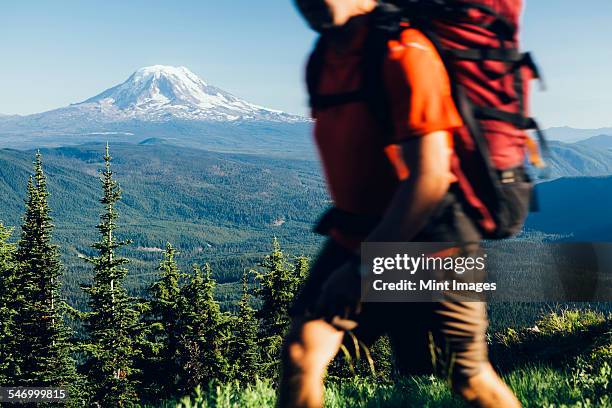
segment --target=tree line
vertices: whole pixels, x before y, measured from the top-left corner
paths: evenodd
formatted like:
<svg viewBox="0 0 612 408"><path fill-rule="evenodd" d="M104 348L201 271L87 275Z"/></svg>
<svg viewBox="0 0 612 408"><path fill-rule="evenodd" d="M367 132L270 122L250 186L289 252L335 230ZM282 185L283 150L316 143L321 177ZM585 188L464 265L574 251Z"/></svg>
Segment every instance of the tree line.
<svg viewBox="0 0 612 408"><path fill-rule="evenodd" d="M130 296L123 282L129 272L129 260L121 256L121 249L131 243L116 236L119 218L116 206L121 199L122 190L114 178L109 150L107 145L100 179L102 189L97 241L91 245L94 255L82 259L93 267L93 279L80 286L87 298L87 308L80 310L68 304L60 295L64 269L60 259L60 247L53 243L53 224L48 201L49 194L41 154L36 154L32 175L29 179L20 236L14 244L11 240L12 230L0 224L0 386L62 387L68 390L68 406L126 407L145 401L156 401L190 393L198 385L218 381L251 382L256 376L274 379L277 374L281 342L289 324L288 309L307 273L309 260L304 257L290 258L284 254L277 240L273 240L271 252L255 268L244 273L242 283L242 295L234 313L223 311L215 297L215 282L209 264L194 265L190 272L183 272L176 263L177 251L169 242L158 265L157 278L144 296Z"/></svg>

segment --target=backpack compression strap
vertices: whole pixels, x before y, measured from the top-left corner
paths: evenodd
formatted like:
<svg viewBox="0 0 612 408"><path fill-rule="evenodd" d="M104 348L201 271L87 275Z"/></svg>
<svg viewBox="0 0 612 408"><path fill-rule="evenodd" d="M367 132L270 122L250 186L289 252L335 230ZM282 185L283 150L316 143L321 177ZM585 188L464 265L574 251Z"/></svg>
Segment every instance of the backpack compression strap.
<svg viewBox="0 0 612 408"><path fill-rule="evenodd" d="M398 25L400 21L399 10L396 6L380 1L375 10L370 13L369 29L364 48L364 54L362 68L363 79L360 89L348 92L332 94L320 94L318 90L329 41L326 34L322 34L316 44L308 64L306 72L307 89L309 94L311 109L323 109L355 102L366 102L379 123L387 129L391 122L388 107L386 95L384 88L380 83L384 58L387 51L387 40L399 34Z"/></svg>
<svg viewBox="0 0 612 408"><path fill-rule="evenodd" d="M321 35L316 44L308 64L306 71L306 78L307 88L309 95L309 103L311 108L322 110L350 103L364 101L366 98L365 92L363 88L348 92L329 94L321 94L318 90L322 74L325 64L325 57L328 47L328 39L325 35Z"/></svg>
<svg viewBox="0 0 612 408"><path fill-rule="evenodd" d="M390 37L389 33L372 25L369 30L364 46L364 55L362 65L362 83L360 88L349 92L329 94L323 94L319 92L319 86L325 63L325 55L328 45L328 38L323 34L317 42L306 69L306 80L310 107L314 110L322 110L351 103L359 102L366 103L370 112L375 116L376 121L381 127L384 134L390 139L393 131L391 116L385 88L382 83L384 58L387 51L387 41Z"/></svg>

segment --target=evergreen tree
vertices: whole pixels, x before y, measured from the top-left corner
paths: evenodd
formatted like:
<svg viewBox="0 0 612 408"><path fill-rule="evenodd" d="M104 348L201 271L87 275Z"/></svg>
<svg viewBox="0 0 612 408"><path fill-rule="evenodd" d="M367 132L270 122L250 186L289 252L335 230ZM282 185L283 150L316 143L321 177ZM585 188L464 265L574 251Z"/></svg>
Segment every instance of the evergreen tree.
<svg viewBox="0 0 612 408"><path fill-rule="evenodd" d="M61 278L63 270L59 257L58 247L51 242L53 226L48 203L48 194L41 155L37 152L34 164L34 178L29 178L25 214L23 218L22 231L16 254L19 276L16 282L18 293L15 306L18 312L15 318L16 355L18 359L17 377L19 385L67 387L74 393L77 380L75 363L71 356L70 332L64 320L66 305L60 296Z"/></svg>
<svg viewBox="0 0 612 408"><path fill-rule="evenodd" d="M0 222L0 386L13 385L16 383L16 359L15 329L14 320L17 314L15 302L18 294L16 289L17 275L17 270L15 262L15 245L9 243L8 240L12 232Z"/></svg>
<svg viewBox="0 0 612 408"><path fill-rule="evenodd" d="M260 370L260 358L258 350L258 321L256 317L256 312L250 304L251 297L249 292L248 283L248 274L245 272L243 276L242 285L242 296L239 304L238 315L234 317L234 321L230 359L233 365L234 378L243 383L251 382L254 376L259 374Z"/></svg>
<svg viewBox="0 0 612 408"><path fill-rule="evenodd" d="M297 257L294 264L294 269L298 279L299 279L299 283L296 289L296 294L300 290L308 275L310 266L308 257L302 255Z"/></svg>
<svg viewBox="0 0 612 408"><path fill-rule="evenodd" d="M296 272L295 267L288 262L277 239L274 237L272 252L264 258L260 265L261 270L255 274L259 282L257 293L262 303L258 316L260 320L260 347L262 354L263 373L270 378L276 378L281 347L283 338L290 325L289 309L297 292L302 284L300 275L303 271ZM299 268L304 268L303 261Z"/></svg>
<svg viewBox="0 0 612 408"><path fill-rule="evenodd" d="M103 196L100 201L104 208L97 228L100 233L100 240L92 245L98 255L87 259L93 266L94 275L92 284L82 287L89 296L88 303L90 310L85 316L84 324L88 337L86 348L88 358L85 367L89 382L88 387L91 393L91 401L102 406L117 407L130 405L137 397L133 377L135 373L133 365L137 352L135 346L135 336L138 330L139 314L136 303L128 294L123 283L128 271L124 266L130 261L116 255L116 251L130 242L118 241L114 234L117 224L118 214L115 207L121 196L120 187L114 179L111 167L111 158L107 144L104 159L105 167L101 177Z"/></svg>
<svg viewBox="0 0 612 408"><path fill-rule="evenodd" d="M203 272L196 264L188 282L182 289L182 312L181 331L179 337L179 350L181 369L180 389L184 392L191 392L196 385L207 384L213 380L224 381L231 370L226 356L230 337L229 317L221 312L219 304L214 300L214 289L216 284L212 276L210 266L206 264Z"/></svg>
<svg viewBox="0 0 612 408"><path fill-rule="evenodd" d="M179 344L178 339L181 320L181 296L180 281L185 277L177 265L175 258L176 252L170 243L167 243L165 252L158 268L160 278L150 286L149 293L151 298L147 321L149 338L149 350L143 362L143 388L146 388L145 392L151 397L168 396L175 392L179 374L178 360L179 356Z"/></svg>

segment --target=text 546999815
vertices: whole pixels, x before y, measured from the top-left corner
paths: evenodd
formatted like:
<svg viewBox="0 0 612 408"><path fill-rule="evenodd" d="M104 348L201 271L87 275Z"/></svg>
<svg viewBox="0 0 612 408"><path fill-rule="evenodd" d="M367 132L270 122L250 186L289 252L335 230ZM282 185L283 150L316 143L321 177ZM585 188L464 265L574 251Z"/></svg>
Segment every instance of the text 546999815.
<svg viewBox="0 0 612 408"><path fill-rule="evenodd" d="M46 387L0 387L0 403L5 402L13 402L18 403L29 402L64 401L68 396L67 390L62 388Z"/></svg>

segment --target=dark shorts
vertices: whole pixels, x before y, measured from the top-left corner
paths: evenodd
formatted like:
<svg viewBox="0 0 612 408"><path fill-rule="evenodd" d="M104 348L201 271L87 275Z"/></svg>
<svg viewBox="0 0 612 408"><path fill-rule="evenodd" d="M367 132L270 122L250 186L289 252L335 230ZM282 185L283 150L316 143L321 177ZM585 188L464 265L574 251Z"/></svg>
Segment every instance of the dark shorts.
<svg viewBox="0 0 612 408"><path fill-rule="evenodd" d="M398 370L405 374L416 374L437 373L455 381L463 380L477 374L483 362L487 361L486 331L488 324L485 302L437 302L433 303L364 303L361 312L356 318L358 325L353 334L368 347L382 335L389 335ZM473 223L465 214L460 203L449 194L433 216L427 227L415 238L413 242L479 242L481 237ZM310 312L319 295L322 285L333 271L354 256L346 249L330 239L325 244L313 266L302 291L297 298L291 311L292 317L299 320L315 318Z"/></svg>

